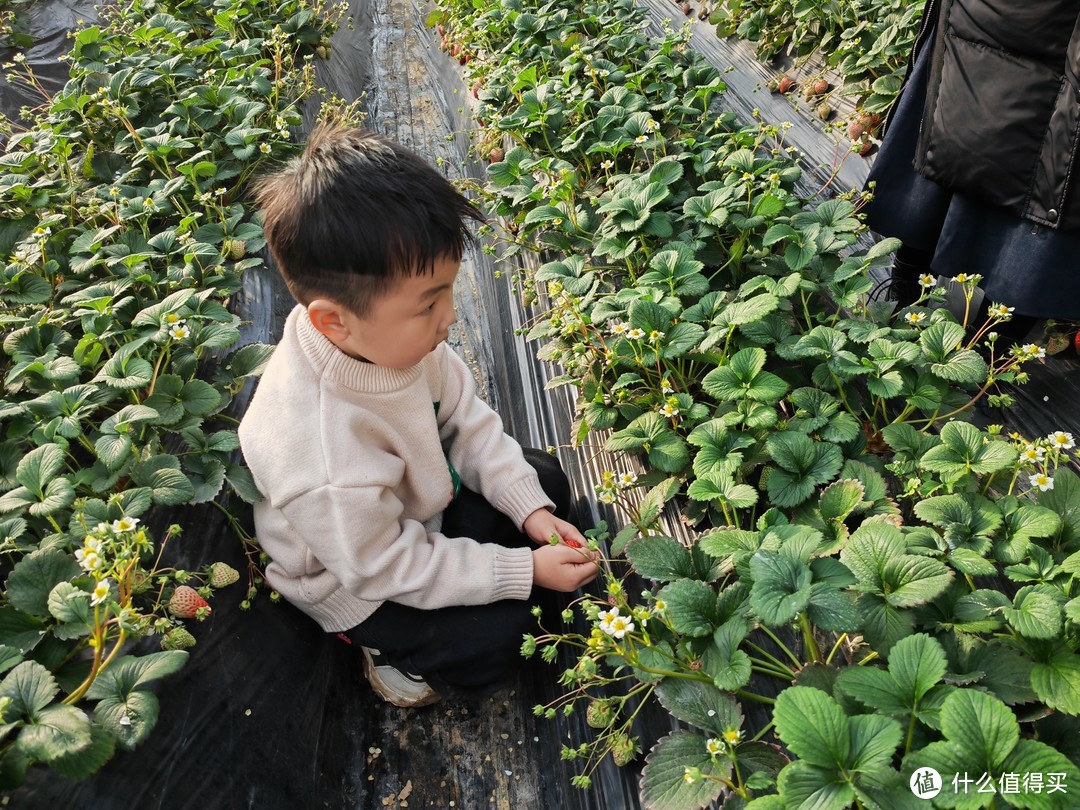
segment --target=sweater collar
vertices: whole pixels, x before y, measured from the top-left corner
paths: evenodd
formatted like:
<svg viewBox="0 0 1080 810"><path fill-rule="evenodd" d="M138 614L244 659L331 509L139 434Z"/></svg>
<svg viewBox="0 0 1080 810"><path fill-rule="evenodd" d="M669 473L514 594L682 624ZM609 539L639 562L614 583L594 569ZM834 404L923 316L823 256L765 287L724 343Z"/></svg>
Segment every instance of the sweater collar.
<svg viewBox="0 0 1080 810"><path fill-rule="evenodd" d="M307 359L322 377L351 390L375 393L401 390L417 380L422 372L420 364L404 369L388 368L355 359L344 353L313 327L304 305L297 305L289 316L293 323L300 347Z"/></svg>

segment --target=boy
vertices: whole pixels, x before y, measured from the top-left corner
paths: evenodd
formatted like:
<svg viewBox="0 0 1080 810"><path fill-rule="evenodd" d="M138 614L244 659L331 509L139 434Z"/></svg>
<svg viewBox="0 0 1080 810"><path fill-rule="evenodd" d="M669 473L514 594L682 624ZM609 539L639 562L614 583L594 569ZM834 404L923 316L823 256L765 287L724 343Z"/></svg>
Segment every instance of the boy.
<svg viewBox="0 0 1080 810"><path fill-rule="evenodd" d="M517 666L522 634L532 629L531 602L546 590L572 592L593 579L598 571L577 528L554 513L569 513L569 488L556 460L542 453L528 455L504 432L498 415L477 397L469 368L444 342L455 319L452 289L465 245L473 241L466 224L483 216L439 173L405 148L370 132L330 125L313 131L302 155L257 186L266 237L279 270L298 304L288 317L282 337L239 428L242 452L265 499L255 507L256 534L272 561L266 569L267 582L323 628L362 648L365 674L379 696L397 706L421 706L445 696L461 697L486 693Z"/></svg>

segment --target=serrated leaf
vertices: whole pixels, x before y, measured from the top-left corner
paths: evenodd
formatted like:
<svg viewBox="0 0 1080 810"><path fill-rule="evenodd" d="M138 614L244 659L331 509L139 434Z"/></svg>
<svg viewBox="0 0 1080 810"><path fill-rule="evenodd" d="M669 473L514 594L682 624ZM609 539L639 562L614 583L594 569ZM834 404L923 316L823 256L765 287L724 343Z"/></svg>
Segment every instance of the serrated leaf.
<svg viewBox="0 0 1080 810"><path fill-rule="evenodd" d="M976 690L962 689L951 694L943 704L941 712L941 731L948 740L963 749L975 763L986 765L985 772L996 773L1001 762L1014 747L1019 739L1019 727L1016 718L1006 705L996 698Z"/></svg>
<svg viewBox="0 0 1080 810"><path fill-rule="evenodd" d="M747 635L748 627L745 620L737 616L730 619L713 633L713 644L706 649L702 657L702 670L713 679L715 686L724 691L734 692L749 683L752 671L751 662L748 655L738 647Z"/></svg>
<svg viewBox="0 0 1080 810"><path fill-rule="evenodd" d="M49 705L58 690L54 677L46 668L36 661L24 661L7 674L0 684L0 697L10 697L11 702L3 717L9 722L16 719L27 720Z"/></svg>
<svg viewBox="0 0 1080 810"><path fill-rule="evenodd" d="M1053 708L1071 715L1080 715L1080 656L1065 647L1057 646L1052 653L1034 667L1031 674L1031 685L1040 700Z"/></svg>
<svg viewBox="0 0 1080 810"><path fill-rule="evenodd" d="M712 758L706 748L706 738L693 731L677 730L660 739L648 755L642 776L641 792L643 805L653 810L682 810L693 807L703 807L718 797L724 788L720 780L730 777L733 762L727 757ZM705 778L690 783L684 778L687 767L698 768Z"/></svg>
<svg viewBox="0 0 1080 810"><path fill-rule="evenodd" d="M845 764L845 770L873 774L879 772L890 765L894 753L901 742L902 732L900 723L889 717L878 715L858 715L849 718L851 741L849 759Z"/></svg>
<svg viewBox="0 0 1080 810"><path fill-rule="evenodd" d="M1018 794L1026 799L1015 803L1016 806L1040 809L1044 808L1066 808L1075 806L1075 797L1070 795L1070 788L1080 782L1080 770L1066 755L1043 742L1030 739L1021 739L1001 764L1001 772L1021 775L1036 774L1061 774L1057 778L1064 789L1051 791L1048 782L1044 783L1044 793Z"/></svg>
<svg viewBox="0 0 1080 810"><path fill-rule="evenodd" d="M133 691L145 684L172 674L180 670L188 659L188 653L180 650L158 652L140 656L124 656L98 675L86 694L89 699L100 699L111 697L121 702Z"/></svg>
<svg viewBox="0 0 1080 810"><path fill-rule="evenodd" d="M750 560L750 568L753 578L750 601L755 612L766 625L779 626L789 623L808 606L811 593L810 587L812 575L809 567L803 562L789 555L759 550Z"/></svg>
<svg viewBox="0 0 1080 810"><path fill-rule="evenodd" d="M1062 519L1062 527L1057 539L1059 545L1075 547L1080 538L1080 478L1070 469L1061 466L1054 474L1054 489L1038 493L1038 505L1050 509Z"/></svg>
<svg viewBox="0 0 1080 810"><path fill-rule="evenodd" d="M851 596L847 593L823 582L814 582L811 586L809 603L806 610L809 621L816 627L834 632L854 633L860 631L862 622L860 615Z"/></svg>
<svg viewBox="0 0 1080 810"><path fill-rule="evenodd" d="M21 729L16 744L20 750L35 760L50 763L57 759L76 754L90 747L92 739L89 719L83 711L75 707L55 703L46 707L35 713Z"/></svg>
<svg viewBox="0 0 1080 810"><path fill-rule="evenodd" d="M1013 606L1001 608L1001 612L1004 617L1022 637L1037 639L1049 639L1060 635L1063 623L1062 608L1059 602L1036 586L1030 586L1021 589L1014 598Z"/></svg>
<svg viewBox="0 0 1080 810"><path fill-rule="evenodd" d="M869 666L846 667L837 678L837 685L847 694L859 701L868 708L896 717L905 716L910 710L898 693L895 679L886 671Z"/></svg>
<svg viewBox="0 0 1080 810"><path fill-rule="evenodd" d="M56 549L35 552L26 556L15 565L6 583L8 603L26 613L36 616L49 616L49 595L55 586L76 576L81 572L79 565L70 555Z"/></svg>
<svg viewBox="0 0 1080 810"><path fill-rule="evenodd" d="M73 753L53 758L50 762L51 769L67 779L75 780L85 778L96 772L111 759L115 751L115 740L111 734L99 725L90 724L90 744Z"/></svg>
<svg viewBox="0 0 1080 810"><path fill-rule="evenodd" d="M114 736L121 748L131 750L146 738L156 724L159 713L159 701L155 694L142 690L131 691L125 698L114 695L102 698L95 707L95 718L98 723Z"/></svg>
<svg viewBox="0 0 1080 810"><path fill-rule="evenodd" d="M731 694L721 691L714 686L700 681L675 678L666 678L657 688L656 695L662 705L677 719L694 726L711 736L719 737L727 730L738 730L742 728L743 716L740 707Z"/></svg>
<svg viewBox="0 0 1080 810"><path fill-rule="evenodd" d="M29 452L19 463L14 477L18 483L30 490L37 492L43 490L48 483L62 468L64 459L64 451L58 444L50 443L35 448Z"/></svg>
<svg viewBox="0 0 1080 810"><path fill-rule="evenodd" d="M129 433L121 434L105 434L99 437L95 443L95 450L99 458L108 470L114 472L120 469L131 456L133 440Z"/></svg>
<svg viewBox="0 0 1080 810"><path fill-rule="evenodd" d="M221 393L211 385L203 380L194 379L186 382L178 397L183 404L185 411L196 416L204 416L212 412L221 403Z"/></svg>
<svg viewBox="0 0 1080 810"><path fill-rule="evenodd" d="M88 624L90 614L89 607L90 594L68 581L61 581L54 586L48 595L47 604L49 613L59 621L66 623L78 622L83 625Z"/></svg>
<svg viewBox="0 0 1080 810"><path fill-rule="evenodd" d="M9 605L0 607L0 644L12 647L23 652L28 651L38 643L44 632L44 625L42 621Z"/></svg>
<svg viewBox="0 0 1080 810"><path fill-rule="evenodd" d="M258 489L250 472L247 468L236 464L228 464L225 469L225 477L235 493L246 503L255 504L263 500L263 495Z"/></svg>
<svg viewBox="0 0 1080 810"><path fill-rule="evenodd" d="M842 779L835 769L819 767L804 761L794 761L783 769L778 778L778 787L784 800L783 807L812 808L816 810L843 810L852 806L854 798L854 789L850 783Z"/></svg>
<svg viewBox="0 0 1080 810"><path fill-rule="evenodd" d="M859 481L850 479L834 481L822 491L819 506L819 510L823 519L844 521L862 501L865 495L865 488Z"/></svg>
<svg viewBox="0 0 1080 810"><path fill-rule="evenodd" d="M23 661L23 657L18 649L5 645L0 644L0 673L6 672L18 664Z"/></svg>
<svg viewBox="0 0 1080 810"><path fill-rule="evenodd" d="M694 580L680 579L670 583L660 590L658 597L665 601L671 626L676 632L695 637L707 636L714 631L718 619L717 606L717 596L711 585Z"/></svg>
<svg viewBox="0 0 1080 810"><path fill-rule="evenodd" d="M902 639L912 634L914 618L911 611L901 611L876 594L865 594L858 599L856 605L863 618L863 635L872 648L884 655L888 655L895 644Z"/></svg>
<svg viewBox="0 0 1080 810"><path fill-rule="evenodd" d="M777 733L794 755L806 763L826 769L842 768L849 760L851 752L851 742L849 734L849 721L838 704L827 694L813 687L793 686L784 690L778 695L774 706L773 717Z"/></svg>
<svg viewBox="0 0 1080 810"><path fill-rule="evenodd" d="M627 544L626 555L638 574L648 579L667 581L694 577L695 573L689 550L681 543L669 537L655 535L641 538Z"/></svg>

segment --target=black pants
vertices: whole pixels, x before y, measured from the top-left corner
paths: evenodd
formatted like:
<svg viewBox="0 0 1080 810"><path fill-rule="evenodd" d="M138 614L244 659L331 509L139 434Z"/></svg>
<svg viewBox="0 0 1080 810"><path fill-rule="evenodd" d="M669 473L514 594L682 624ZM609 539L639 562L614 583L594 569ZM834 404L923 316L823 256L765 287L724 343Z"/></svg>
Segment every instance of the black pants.
<svg viewBox="0 0 1080 810"><path fill-rule="evenodd" d="M421 676L443 697L458 698L482 697L511 677L525 660L519 655L523 635L536 630L537 622L530 609L538 603L550 611L561 602L561 595L535 587L529 600L505 600L489 604L454 606L427 611L391 602L383 603L367 620L343 634L355 644L379 649L396 668ZM464 487L444 512L442 530L445 535L470 537L480 542L493 542L510 547L537 547L515 524L480 495ZM570 485L557 459L545 452L525 448L525 459L537 470L542 488L556 505L555 515L568 520L571 507Z"/></svg>

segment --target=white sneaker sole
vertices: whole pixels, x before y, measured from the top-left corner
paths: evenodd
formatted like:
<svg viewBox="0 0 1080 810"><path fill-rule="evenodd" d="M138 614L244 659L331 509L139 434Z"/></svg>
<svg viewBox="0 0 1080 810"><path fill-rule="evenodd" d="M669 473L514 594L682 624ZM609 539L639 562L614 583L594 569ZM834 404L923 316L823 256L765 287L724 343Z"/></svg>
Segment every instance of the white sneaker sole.
<svg viewBox="0 0 1080 810"><path fill-rule="evenodd" d="M413 680L393 667L375 665L370 650L364 646L362 649L364 658L363 668L364 674L372 688L384 701L401 708L417 708L439 702L440 696L424 681Z"/></svg>

